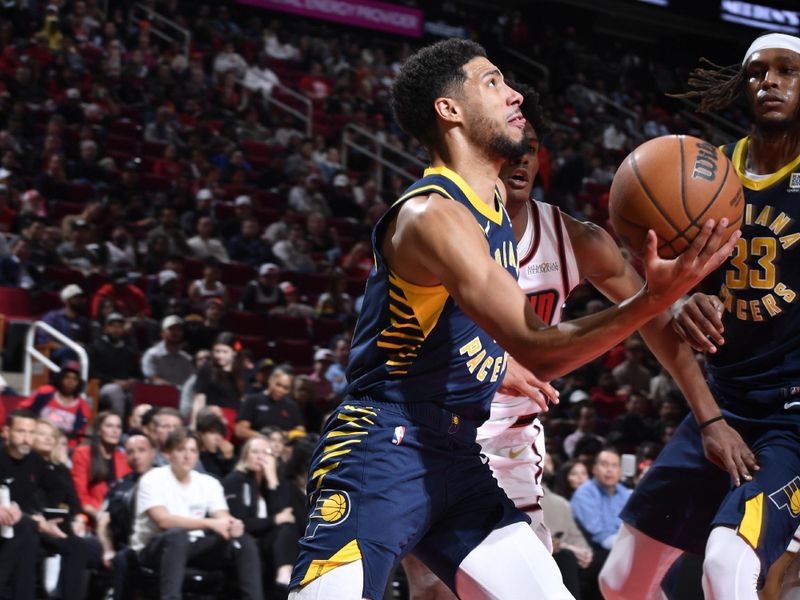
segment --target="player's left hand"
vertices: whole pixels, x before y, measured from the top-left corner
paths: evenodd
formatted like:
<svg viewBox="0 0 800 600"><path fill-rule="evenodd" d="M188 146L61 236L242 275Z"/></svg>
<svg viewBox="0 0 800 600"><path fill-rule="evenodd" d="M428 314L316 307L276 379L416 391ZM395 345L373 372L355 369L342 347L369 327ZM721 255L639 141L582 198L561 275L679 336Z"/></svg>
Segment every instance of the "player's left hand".
<svg viewBox="0 0 800 600"><path fill-rule="evenodd" d="M756 457L738 432L724 421L723 419L708 426L701 430L702 441L705 455L707 459L730 474L733 485L738 488L742 481L751 481L752 473L759 470Z"/></svg>
<svg viewBox="0 0 800 600"><path fill-rule="evenodd" d="M505 376L499 389L500 393L511 395L519 395L527 397L534 401L545 413L548 409L548 403L559 404L559 393L550 383L539 380L535 375L520 364L513 357L509 356Z"/></svg>

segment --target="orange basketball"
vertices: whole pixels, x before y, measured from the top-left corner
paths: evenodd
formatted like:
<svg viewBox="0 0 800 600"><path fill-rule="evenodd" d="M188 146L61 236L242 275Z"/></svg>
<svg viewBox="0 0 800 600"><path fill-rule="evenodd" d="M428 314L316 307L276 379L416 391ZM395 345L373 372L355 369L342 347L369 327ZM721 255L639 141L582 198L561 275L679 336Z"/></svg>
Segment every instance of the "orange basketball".
<svg viewBox="0 0 800 600"><path fill-rule="evenodd" d="M621 241L637 254L643 254L647 230L652 228L658 236L658 252L662 258L673 258L686 249L708 219L713 219L717 222L724 217L729 219L728 232L733 233L741 225L745 203L741 183L729 159L717 148L704 140L685 135L669 135L649 140L629 154L616 172L610 189L609 210L611 221Z"/></svg>

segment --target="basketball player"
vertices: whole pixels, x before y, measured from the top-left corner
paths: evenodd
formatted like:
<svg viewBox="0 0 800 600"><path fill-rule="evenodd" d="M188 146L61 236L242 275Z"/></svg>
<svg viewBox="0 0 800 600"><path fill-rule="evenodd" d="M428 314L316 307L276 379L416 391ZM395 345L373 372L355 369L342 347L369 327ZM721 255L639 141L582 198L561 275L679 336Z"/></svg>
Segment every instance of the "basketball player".
<svg viewBox="0 0 800 600"><path fill-rule="evenodd" d="M579 320L549 328L541 322L516 283L517 263L513 233L504 208L498 174L504 161L518 156L527 148L519 93L509 87L479 45L465 40L447 40L418 51L404 64L391 91L399 125L426 145L433 166L398 199L372 232L377 263L367 284L364 306L355 333L348 372L347 396L329 419L312 458L308 484L310 516L290 586L292 599L380 599L390 570L411 550L462 599L513 598L522 590L531 597L558 600L571 597L560 581L539 581L536 571L556 566L521 514L497 485L475 442L476 427L487 418L491 399L504 377L520 377L507 369L505 347L527 368L548 380L594 358L664 310L727 257L739 234L723 242L727 220L707 223L688 251L671 262L657 258L655 233L649 233L645 264L649 282L621 305ZM530 385L522 379L514 386L529 392Z"/></svg>
<svg viewBox="0 0 800 600"><path fill-rule="evenodd" d="M609 234L592 223L581 222L561 212L557 207L532 199L532 190L538 170L539 133L543 127L536 90L525 85L510 84L523 95L522 112L526 120L525 131L529 148L520 159L507 161L500 174L506 193L506 207L517 242L520 270L518 283L543 322L550 325L560 322L564 303L571 290L585 278L613 302L620 302L642 287L641 278L626 260ZM543 495L541 480L545 443L542 425L537 416L541 408L528 397L498 393L492 401L489 419L477 429L477 439L499 484L518 509L526 513L531 520L531 526L544 545L552 552L550 533L544 523L539 501ZM718 410L689 345L684 343L671 328L669 313L664 313L643 326L640 331L655 355L674 377L696 414L712 416ZM747 474L746 468L739 472L737 465L751 460L751 452L738 433L729 426L707 430L706 448L709 459L728 471L733 481ZM403 562L415 600L451 597L438 581L411 559Z"/></svg>
<svg viewBox="0 0 800 600"><path fill-rule="evenodd" d="M743 95L754 119L749 136L724 147L745 187L746 210L742 237L728 263L709 281L713 294L696 294L680 308L674 327L697 349L707 351L710 387L722 406L720 414L686 419L640 483L623 512L624 525L600 577L606 599L659 599L658 582L682 551L705 552L703 586L707 600L756 599L759 579L788 546L800 518L800 306L800 270L796 256L800 234L800 120L800 38L770 33L753 41L740 65L722 68L715 65L696 70L689 82L704 111L720 110ZM760 468L742 486L731 488L724 474L704 459L700 442L707 431L727 424L737 429L755 453Z"/></svg>

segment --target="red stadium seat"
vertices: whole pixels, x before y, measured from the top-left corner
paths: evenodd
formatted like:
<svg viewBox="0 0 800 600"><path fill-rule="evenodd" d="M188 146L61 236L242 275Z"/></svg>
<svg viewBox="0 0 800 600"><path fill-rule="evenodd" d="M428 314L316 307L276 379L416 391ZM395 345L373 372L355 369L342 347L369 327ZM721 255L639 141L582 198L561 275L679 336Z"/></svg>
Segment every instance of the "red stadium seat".
<svg viewBox="0 0 800 600"><path fill-rule="evenodd" d="M273 354L273 359L279 362L288 362L293 366L302 367L306 367L313 364L313 356L314 348L310 341L305 339L277 339Z"/></svg>
<svg viewBox="0 0 800 600"><path fill-rule="evenodd" d="M221 271L222 273L221 278L223 283L227 285L234 285L243 286L256 277L256 270L250 266L245 264L232 262L224 265Z"/></svg>
<svg viewBox="0 0 800 600"><path fill-rule="evenodd" d="M332 338L344 331L344 326L341 321L334 319L320 318L312 321L312 339L315 344L327 346L330 342Z"/></svg>
<svg viewBox="0 0 800 600"><path fill-rule="evenodd" d="M235 310L230 310L226 316L226 328L235 334L248 335L256 335L260 334L266 337L267 331L267 320L266 316L258 312Z"/></svg>
<svg viewBox="0 0 800 600"><path fill-rule="evenodd" d="M60 309L63 305L59 293L55 292L40 292L32 298L32 307L34 314L41 315L51 310Z"/></svg>
<svg viewBox="0 0 800 600"><path fill-rule="evenodd" d="M270 316L268 330L270 338L306 339L308 336L308 323L306 319L302 317L295 317L277 314Z"/></svg>
<svg viewBox="0 0 800 600"><path fill-rule="evenodd" d="M271 355L271 350L264 336L254 335L239 335L238 340L244 348L249 349L253 354L255 360L265 358Z"/></svg>
<svg viewBox="0 0 800 600"><path fill-rule="evenodd" d="M178 408L180 401L180 392L176 387L169 385L161 385L142 382L137 382L133 387L132 401L134 406L141 404L150 404L156 407L169 407Z"/></svg>
<svg viewBox="0 0 800 600"><path fill-rule="evenodd" d="M2 315L8 320L31 320L34 316L30 294L28 290L17 288L0 288L0 315Z"/></svg>

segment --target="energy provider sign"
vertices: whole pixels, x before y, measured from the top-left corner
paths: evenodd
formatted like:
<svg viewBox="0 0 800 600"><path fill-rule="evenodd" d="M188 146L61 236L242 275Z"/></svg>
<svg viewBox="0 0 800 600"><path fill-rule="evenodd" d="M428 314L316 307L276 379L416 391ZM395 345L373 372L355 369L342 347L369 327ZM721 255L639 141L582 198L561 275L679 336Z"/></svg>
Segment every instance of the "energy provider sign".
<svg viewBox="0 0 800 600"><path fill-rule="evenodd" d="M241 3L272 10L281 11L318 19L343 23L348 25L387 32L410 37L421 37L423 28L423 12L417 9L369 0L237 0Z"/></svg>
<svg viewBox="0 0 800 600"><path fill-rule="evenodd" d="M781 9L769 6L737 0L722 0L720 4L720 16L722 20L741 24L765 30L776 31L797 35L800 30L800 12L795 10Z"/></svg>

